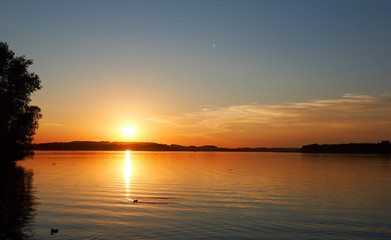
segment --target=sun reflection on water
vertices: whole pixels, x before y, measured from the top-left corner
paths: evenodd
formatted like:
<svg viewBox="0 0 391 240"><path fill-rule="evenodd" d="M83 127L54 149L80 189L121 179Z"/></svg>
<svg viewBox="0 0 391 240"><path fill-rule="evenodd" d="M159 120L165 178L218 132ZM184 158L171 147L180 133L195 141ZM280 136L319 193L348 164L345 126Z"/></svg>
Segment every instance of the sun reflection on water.
<svg viewBox="0 0 391 240"><path fill-rule="evenodd" d="M125 190L125 196L126 200L132 200L130 196L130 186L131 168L131 156L130 151L126 151L125 154L125 161L124 172Z"/></svg>

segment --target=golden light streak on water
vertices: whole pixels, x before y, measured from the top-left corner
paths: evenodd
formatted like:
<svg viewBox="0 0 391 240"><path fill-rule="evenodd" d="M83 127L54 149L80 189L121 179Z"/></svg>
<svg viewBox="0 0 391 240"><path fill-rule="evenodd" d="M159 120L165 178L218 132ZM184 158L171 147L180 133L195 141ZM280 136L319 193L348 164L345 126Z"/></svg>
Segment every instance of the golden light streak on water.
<svg viewBox="0 0 391 240"><path fill-rule="evenodd" d="M126 151L125 154L124 172L125 191L125 199L128 200L133 200L130 196L130 186L131 168L131 156L130 151Z"/></svg>

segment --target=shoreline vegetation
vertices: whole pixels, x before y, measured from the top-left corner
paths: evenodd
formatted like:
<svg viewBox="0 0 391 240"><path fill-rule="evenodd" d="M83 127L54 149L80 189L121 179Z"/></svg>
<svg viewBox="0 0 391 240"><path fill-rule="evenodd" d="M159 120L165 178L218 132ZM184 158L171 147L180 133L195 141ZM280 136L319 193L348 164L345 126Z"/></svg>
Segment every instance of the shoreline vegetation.
<svg viewBox="0 0 391 240"><path fill-rule="evenodd" d="M300 148L268 148L264 147L250 148L246 147L242 148L223 148L212 145L198 146L185 146L174 144L170 145L150 142L120 142L98 141L74 141L70 142L61 142L41 143L33 144L32 146L34 150L52 151L121 151L129 150L134 151L180 151L221 152L289 152L312 153L322 153L373 154L391 154L391 143L388 141L383 141L379 143L359 143L337 144L317 144L305 145Z"/></svg>
<svg viewBox="0 0 391 240"><path fill-rule="evenodd" d="M30 105L32 93L42 88L39 76L34 73L28 71L29 66L33 64L33 60L27 59L23 56L17 57L13 51L9 49L8 43L0 42L0 160L1 164L14 162L33 155L31 146L35 132L38 127L38 120L42 117L40 108L38 106Z"/></svg>

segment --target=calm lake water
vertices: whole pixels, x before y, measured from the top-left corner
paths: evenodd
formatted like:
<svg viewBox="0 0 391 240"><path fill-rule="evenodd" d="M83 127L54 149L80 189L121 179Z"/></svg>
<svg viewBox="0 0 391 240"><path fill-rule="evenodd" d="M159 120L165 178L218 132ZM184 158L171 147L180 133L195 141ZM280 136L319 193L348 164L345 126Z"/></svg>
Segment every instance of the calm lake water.
<svg viewBox="0 0 391 240"><path fill-rule="evenodd" d="M240 153L206 152L88 152L49 152L39 151L34 158L19 163L13 180L21 193L15 193L14 205L24 206L24 210L16 210L14 227L16 237L25 235L35 239L391 239L391 157L379 155L326 155L291 153ZM50 235L50 228L58 228L60 232Z"/></svg>

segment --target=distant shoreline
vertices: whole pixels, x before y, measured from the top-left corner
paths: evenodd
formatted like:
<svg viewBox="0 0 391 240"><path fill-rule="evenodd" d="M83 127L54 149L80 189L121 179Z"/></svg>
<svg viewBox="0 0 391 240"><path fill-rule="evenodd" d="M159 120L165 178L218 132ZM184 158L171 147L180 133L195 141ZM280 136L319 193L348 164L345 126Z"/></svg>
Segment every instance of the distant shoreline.
<svg viewBox="0 0 391 240"><path fill-rule="evenodd" d="M212 145L198 146L185 146L173 144L164 144L149 142L119 142L97 141L73 141L71 142L63 142L37 143L32 145L33 150L50 151L123 151L127 150L136 151L182 151L205 152L289 152L312 153L328 153L351 154L391 154L391 145L389 141L383 141L379 143L359 143L337 144L317 144L305 145L300 148L269 148L263 147L251 148L247 147L239 148L223 148Z"/></svg>
<svg viewBox="0 0 391 240"><path fill-rule="evenodd" d="M321 144L323 145L316 144L306 145L300 148L299 152L304 153L328 153L351 154L391 154L391 144L388 140L377 143L359 143L337 144Z"/></svg>
<svg viewBox="0 0 391 240"><path fill-rule="evenodd" d="M182 151L219 152L299 152L299 148L268 148L264 147L254 148L222 148L215 146L211 145L199 146L184 146L173 144L170 145L166 144L155 143L149 142L111 142L103 141L99 142L95 141L73 141L71 142L61 142L41 143L33 144L33 150L52 151L73 151L77 150L86 151L123 151L127 150L136 151Z"/></svg>

